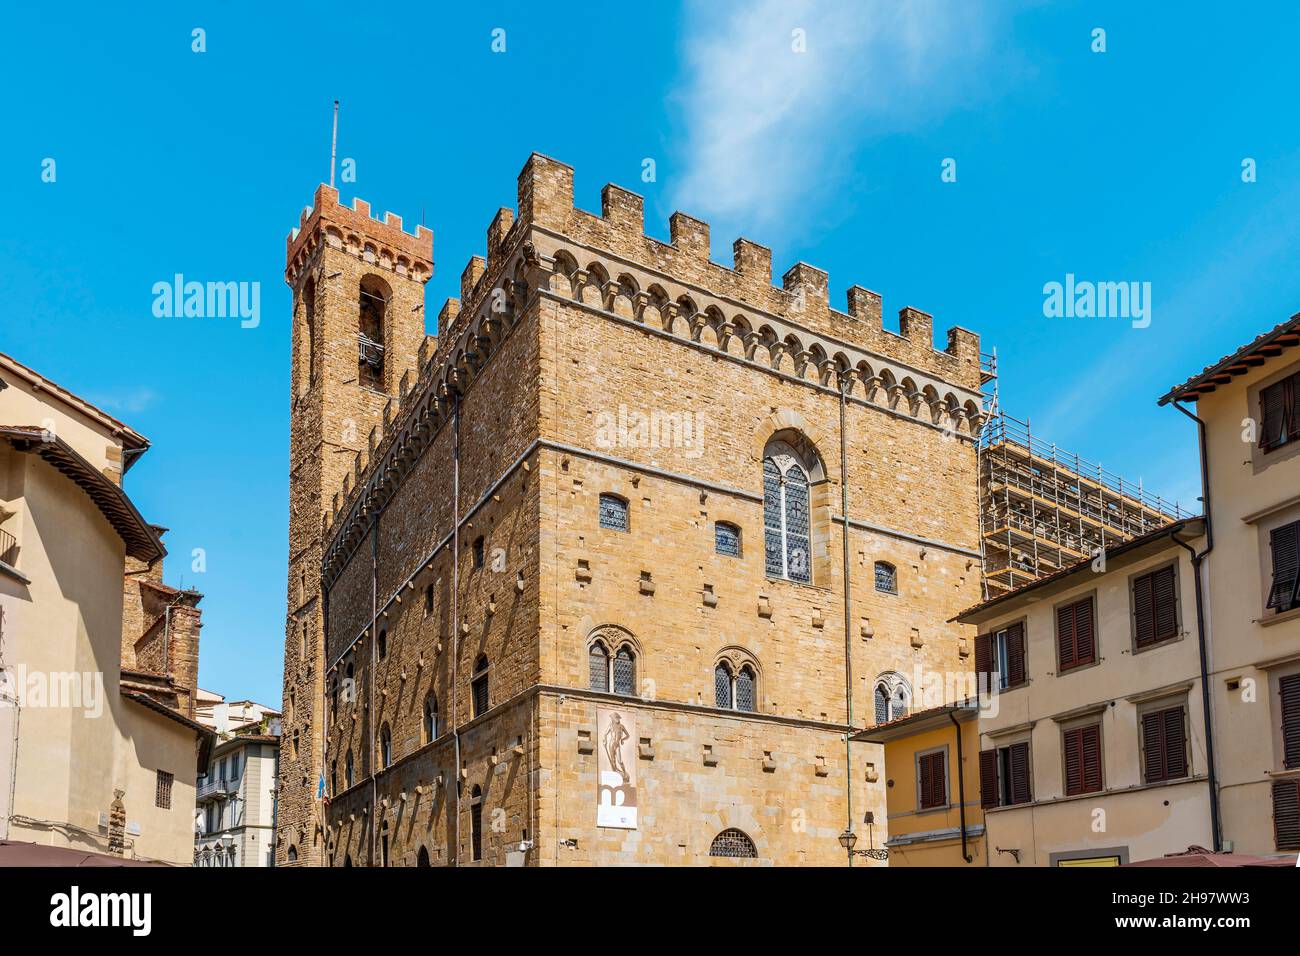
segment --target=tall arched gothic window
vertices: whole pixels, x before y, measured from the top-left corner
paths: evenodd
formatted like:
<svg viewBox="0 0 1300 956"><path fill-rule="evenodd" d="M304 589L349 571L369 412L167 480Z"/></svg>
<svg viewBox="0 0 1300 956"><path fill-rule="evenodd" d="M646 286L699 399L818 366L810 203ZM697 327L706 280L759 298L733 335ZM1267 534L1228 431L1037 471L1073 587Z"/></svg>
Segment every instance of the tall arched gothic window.
<svg viewBox="0 0 1300 956"><path fill-rule="evenodd" d="M784 442L770 442L763 461L764 493L765 566L767 575L804 583L811 582L810 495L810 477L804 463L792 447Z"/></svg>

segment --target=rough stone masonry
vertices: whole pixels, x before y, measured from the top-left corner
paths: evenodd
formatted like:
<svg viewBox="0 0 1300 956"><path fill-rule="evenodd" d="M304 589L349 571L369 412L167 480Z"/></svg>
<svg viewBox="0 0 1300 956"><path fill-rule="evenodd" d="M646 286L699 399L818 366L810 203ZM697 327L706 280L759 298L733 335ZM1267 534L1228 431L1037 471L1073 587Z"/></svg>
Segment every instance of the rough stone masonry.
<svg viewBox="0 0 1300 956"><path fill-rule="evenodd" d="M936 351L930 315L903 308L897 333L883 329L880 296L854 285L843 313L829 307L827 273L799 262L773 286L770 249L737 239L732 269L711 262L708 224L674 213L667 244L645 235L642 197L606 185L599 216L574 208L572 168L534 153L519 176L517 210L501 209L488 227L486 257L473 257L439 316L437 339L424 335L423 286L432 272L432 237L321 188L289 241L286 279L294 291L289 572L278 865L845 864L837 834L874 810L876 846L885 835L883 762L876 746L845 743L845 732L926 704L915 676L971 671L968 631L946 621L979 598L975 439L981 420L978 336L955 327ZM626 791L599 771L608 742L597 713L621 715L623 780L635 780L635 827L597 825L600 793Z"/></svg>

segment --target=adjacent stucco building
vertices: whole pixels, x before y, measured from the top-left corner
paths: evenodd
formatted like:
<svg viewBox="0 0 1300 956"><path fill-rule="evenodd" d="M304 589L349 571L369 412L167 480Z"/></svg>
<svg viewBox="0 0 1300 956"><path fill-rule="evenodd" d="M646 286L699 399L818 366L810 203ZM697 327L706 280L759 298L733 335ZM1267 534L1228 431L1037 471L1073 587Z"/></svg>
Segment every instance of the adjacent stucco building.
<svg viewBox="0 0 1300 956"><path fill-rule="evenodd" d="M1202 444L1208 515L1212 523L1212 548L1203 546L1213 723L1223 845L1241 853L1263 855L1300 849L1300 315L1296 315L1196 375L1161 398L1199 418L1196 428Z"/></svg>
<svg viewBox="0 0 1300 956"><path fill-rule="evenodd" d="M156 594L182 594L161 586L161 530L145 522L120 485L125 471L149 446L139 433L9 357L0 354L0 838L187 865L192 859L195 770L205 762L210 733L192 719L192 678L197 668L197 611L190 624L160 625L146 608L124 616L144 586L136 577L157 578ZM198 596L188 592L178 601L192 610Z"/></svg>

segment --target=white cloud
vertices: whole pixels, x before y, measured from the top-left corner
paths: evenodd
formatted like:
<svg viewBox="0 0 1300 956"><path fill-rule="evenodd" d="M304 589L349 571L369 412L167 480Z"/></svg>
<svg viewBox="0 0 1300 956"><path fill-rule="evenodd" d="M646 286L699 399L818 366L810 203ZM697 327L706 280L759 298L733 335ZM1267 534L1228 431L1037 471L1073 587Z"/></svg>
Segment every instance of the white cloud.
<svg viewBox="0 0 1300 956"><path fill-rule="evenodd" d="M780 221L787 236L791 225L814 218L794 209L829 193L849 171L862 136L882 136L930 119L980 85L973 67L995 15L981 3L932 0L850 3L839 0L766 0L741 6L696 1L689 9L683 26L687 78L674 98L683 126L679 163L683 170L670 192L674 207L710 220L758 228ZM795 29L804 30L807 52L793 51ZM935 157L936 178L941 157Z"/></svg>
<svg viewBox="0 0 1300 956"><path fill-rule="evenodd" d="M112 391L98 393L88 396L88 401L109 411L121 414L138 414L154 404L159 395L152 389L146 386L120 388Z"/></svg>

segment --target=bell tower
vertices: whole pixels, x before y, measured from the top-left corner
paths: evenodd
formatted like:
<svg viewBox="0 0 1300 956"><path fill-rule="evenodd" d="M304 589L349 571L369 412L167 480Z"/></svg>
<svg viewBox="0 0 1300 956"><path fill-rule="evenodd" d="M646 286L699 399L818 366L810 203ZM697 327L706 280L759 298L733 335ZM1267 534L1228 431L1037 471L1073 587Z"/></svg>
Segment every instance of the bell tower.
<svg viewBox="0 0 1300 956"><path fill-rule="evenodd" d="M323 813L316 793L323 768L325 646L320 597L323 519L374 426L382 424L385 405L398 395L404 375L415 374L424 332L424 286L432 274L432 231L421 225L413 235L403 230L401 218L386 212L382 221L371 216L369 204L356 198L350 208L339 204L337 189L322 184L287 240L285 281L293 289L288 580L275 865L320 865L324 857Z"/></svg>

